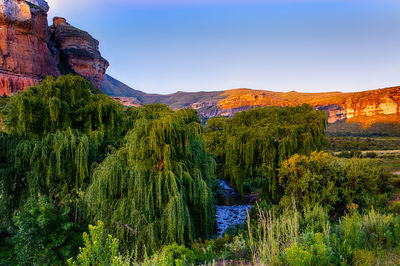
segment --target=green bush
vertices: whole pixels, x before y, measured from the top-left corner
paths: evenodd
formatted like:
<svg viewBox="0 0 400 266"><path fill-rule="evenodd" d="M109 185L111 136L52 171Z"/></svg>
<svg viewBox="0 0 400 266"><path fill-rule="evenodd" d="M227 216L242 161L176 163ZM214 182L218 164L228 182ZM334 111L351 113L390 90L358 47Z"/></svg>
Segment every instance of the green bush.
<svg viewBox="0 0 400 266"><path fill-rule="evenodd" d="M356 249L354 252L354 265L373 265L376 257L373 251L368 250Z"/></svg>
<svg viewBox="0 0 400 266"><path fill-rule="evenodd" d="M400 214L400 201L396 201L393 203L392 204L390 208L392 211L398 214Z"/></svg>
<svg viewBox="0 0 400 266"><path fill-rule="evenodd" d="M306 232L302 237L302 242L307 249L312 255L312 265L337 265L339 261L335 254L333 249L330 245L330 237L328 233L322 234L324 233L316 233Z"/></svg>
<svg viewBox="0 0 400 266"><path fill-rule="evenodd" d="M334 230L333 241L337 253L341 255L347 263L354 263L354 251L358 249L369 250L378 250L385 249L389 250L400 245L400 217L391 214L389 215L377 213L372 209L367 215L361 215L356 211L347 215L340 220L339 224L335 226Z"/></svg>
<svg viewBox="0 0 400 266"><path fill-rule="evenodd" d="M119 245L119 240L114 238L110 235L106 236L104 232L104 225L100 220L97 226L89 225L89 234L83 232L83 238L85 246L79 249L81 251L77 256L75 262L71 257L66 263L71 266L76 265L84 266L99 265L127 266L130 265L128 259L121 256L118 251Z"/></svg>
<svg viewBox="0 0 400 266"><path fill-rule="evenodd" d="M309 232L318 233L325 233L329 232L330 228L330 224L328 212L325 209L318 205L316 205L312 207L308 206L304 209L303 218L302 222L303 222L304 231Z"/></svg>
<svg viewBox="0 0 400 266"><path fill-rule="evenodd" d="M285 193L280 201L280 205L287 208L291 206L293 197L300 208L303 209L308 206L320 205L331 213L336 215L344 213L348 205L354 203L363 208L368 208L369 198L374 198L387 188L391 174L381 167L371 165L368 161L355 158L347 160L345 159L338 159L324 152L315 152L308 156L295 155L285 162L279 172L279 179L280 183L285 189Z"/></svg>
<svg viewBox="0 0 400 266"><path fill-rule="evenodd" d="M47 197L41 196L38 198L29 198L27 202L19 212L13 218L14 224L12 242L14 245L14 251L16 259L20 265L35 264L44 264L48 265L53 264L62 264L70 257L74 255L74 250L76 249L80 239L74 239L76 236L74 232L74 224L70 222L68 217L69 209L59 210L50 203Z"/></svg>
<svg viewBox="0 0 400 266"><path fill-rule="evenodd" d="M153 265L168 266L178 266L189 265L195 262L195 257L193 251L192 251L184 246L175 243L170 245L163 247L159 252L155 253L151 259L146 260L143 264L144 266L149 265L149 266Z"/></svg>
<svg viewBox="0 0 400 266"><path fill-rule="evenodd" d="M246 240L243 235L244 234L240 234L234 237L233 236L233 241L227 245L227 249L230 254L229 258L230 258L234 260L249 260L251 259L251 255L250 250L247 244L246 245Z"/></svg>
<svg viewBox="0 0 400 266"><path fill-rule="evenodd" d="M311 265L312 261L313 255L302 246L297 243L295 243L295 244L285 250L284 257L285 262L289 265L294 266L302 266Z"/></svg>

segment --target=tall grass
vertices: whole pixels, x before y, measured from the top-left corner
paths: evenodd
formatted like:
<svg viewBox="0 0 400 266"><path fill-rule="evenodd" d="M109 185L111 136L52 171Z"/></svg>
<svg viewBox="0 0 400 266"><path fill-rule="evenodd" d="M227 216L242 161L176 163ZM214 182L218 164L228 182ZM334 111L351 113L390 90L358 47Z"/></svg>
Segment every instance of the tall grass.
<svg viewBox="0 0 400 266"><path fill-rule="evenodd" d="M280 264L280 259L287 248L299 241L300 236L299 231L300 219L300 215L295 206L293 203L293 210L285 210L282 215L278 215L272 210L266 212L257 206L257 226L252 227L249 213L247 221L249 234L249 243L252 254L252 260L255 265L276 265Z"/></svg>

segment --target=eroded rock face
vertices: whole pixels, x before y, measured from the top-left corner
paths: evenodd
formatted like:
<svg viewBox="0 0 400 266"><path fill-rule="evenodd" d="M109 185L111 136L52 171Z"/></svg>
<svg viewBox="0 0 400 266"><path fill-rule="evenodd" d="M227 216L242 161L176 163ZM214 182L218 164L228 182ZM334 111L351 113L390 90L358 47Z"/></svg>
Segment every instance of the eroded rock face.
<svg viewBox="0 0 400 266"><path fill-rule="evenodd" d="M0 95L10 95L20 90L24 90L28 87L36 84L48 75L59 76L60 73L58 69L56 60L48 48L47 43L48 38L47 31L47 12L49 7L45 1L41 0L32 0L28 1L18 0L0 0Z"/></svg>
<svg viewBox="0 0 400 266"><path fill-rule="evenodd" d="M97 88L101 89L102 85L103 77L109 64L101 55L99 51L99 42L86 32L76 28L67 23L66 19L58 17L53 19L53 24L50 28L51 35L51 39L55 44L56 49L58 49L60 53L60 63L64 64L63 68L68 68L72 71L83 76L95 84Z"/></svg>

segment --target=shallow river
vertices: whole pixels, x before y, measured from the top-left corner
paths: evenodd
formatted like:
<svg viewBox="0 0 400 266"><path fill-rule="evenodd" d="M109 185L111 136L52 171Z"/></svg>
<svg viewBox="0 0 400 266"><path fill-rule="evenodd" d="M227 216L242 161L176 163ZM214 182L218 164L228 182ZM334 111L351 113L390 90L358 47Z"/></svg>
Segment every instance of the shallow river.
<svg viewBox="0 0 400 266"><path fill-rule="evenodd" d="M217 219L217 236L222 236L230 226L234 225L238 225L242 224L246 222L247 215L247 211L250 211L252 205L247 203L236 190L232 188L227 185L226 181L222 180L220 183L225 193L225 198L224 205L218 206L216 207L217 215L216 213Z"/></svg>

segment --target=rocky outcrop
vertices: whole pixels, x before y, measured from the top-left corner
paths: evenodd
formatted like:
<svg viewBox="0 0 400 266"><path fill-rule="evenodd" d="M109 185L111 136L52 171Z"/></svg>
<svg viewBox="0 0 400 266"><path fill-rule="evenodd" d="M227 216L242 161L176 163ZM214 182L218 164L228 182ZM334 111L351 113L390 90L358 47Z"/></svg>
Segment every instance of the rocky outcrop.
<svg viewBox="0 0 400 266"><path fill-rule="evenodd" d="M10 95L18 91L23 90L30 86L34 85L48 75L58 76L60 73L58 69L56 60L48 48L47 43L48 38L47 31L47 13L49 8L46 2L42 0L32 0L28 1L18 0L0 0L0 95Z"/></svg>
<svg viewBox="0 0 400 266"><path fill-rule="evenodd" d="M48 75L56 76L69 73L76 73L82 75L101 89L103 78L109 63L102 57L98 49L99 42L87 33L71 26L62 18L54 18L54 25L49 28L47 22L47 14L49 7L46 1L42 0L0 0L0 97L4 94L8 96L34 85L41 81Z"/></svg>
<svg viewBox="0 0 400 266"><path fill-rule="evenodd" d="M101 55L99 51L99 42L88 33L74 27L67 23L66 19L58 17L53 18L53 25L49 28L51 33L51 41L54 43L55 47L59 52L60 60L60 64L62 72L74 72L81 75L94 83L97 88L101 89L104 75L109 64Z"/></svg>
<svg viewBox="0 0 400 266"><path fill-rule="evenodd" d="M303 104L308 104L327 113L329 123L331 124L344 121L349 122L355 122L360 124L365 128L377 123L391 123L396 122L400 124L400 87L389 88L376 90L353 93L342 93L338 92L326 93L309 93L287 92L288 93L242 89L234 90L223 92L226 98L218 102L221 114L223 113L227 116L231 116L236 112L257 107L277 106L281 107L292 106Z"/></svg>

